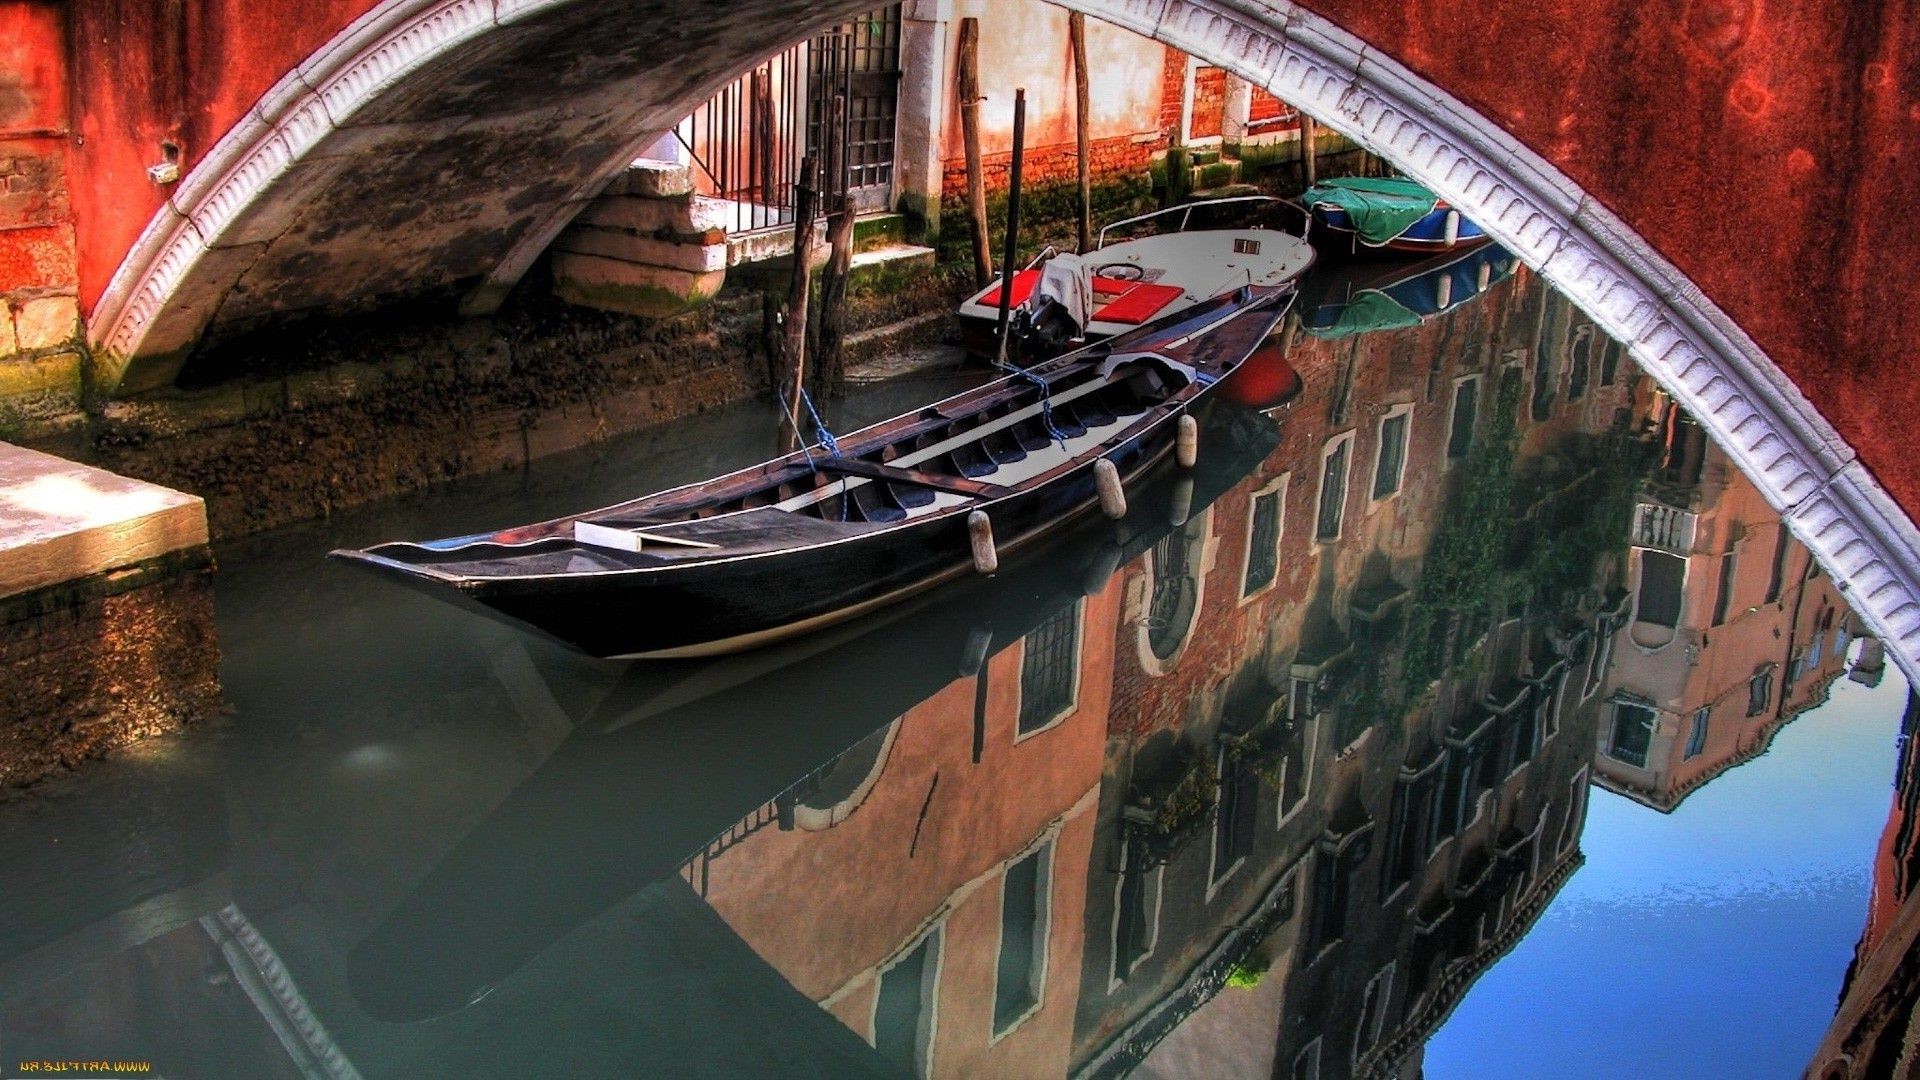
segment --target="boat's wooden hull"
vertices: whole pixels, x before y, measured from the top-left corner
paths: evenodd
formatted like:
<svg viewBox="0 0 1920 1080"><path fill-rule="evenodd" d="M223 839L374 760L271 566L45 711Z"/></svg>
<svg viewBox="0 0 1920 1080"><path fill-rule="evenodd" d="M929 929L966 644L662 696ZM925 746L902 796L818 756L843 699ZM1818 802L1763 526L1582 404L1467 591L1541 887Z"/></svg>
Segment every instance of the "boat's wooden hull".
<svg viewBox="0 0 1920 1080"><path fill-rule="evenodd" d="M835 443L581 515L470 536L333 553L430 593L532 629L594 656L623 659L708 656L743 651L856 617L975 570L970 518L984 513L999 550L1010 551L1093 508L1099 500L1095 477L1104 459L1126 485L1172 448L1180 421L1267 339L1292 297L1289 289L1249 287L1128 335L1134 347L1072 355L845 435Z"/></svg>
<svg viewBox="0 0 1920 1080"><path fill-rule="evenodd" d="M794 550L657 571L590 575L492 579L462 584L461 596L487 613L529 626L589 654L609 658L659 658L721 655L761 646L847 620L973 571L966 516L948 513L866 535ZM1092 510L1097 502L1091 460L1055 481L984 505L1001 550L1011 550L1047 528ZM1146 422L1140 431L1105 454L1125 479L1138 474L1171 448L1177 413L1169 412Z"/></svg>
<svg viewBox="0 0 1920 1080"><path fill-rule="evenodd" d="M1382 245L1371 245L1363 242L1345 211L1328 204L1317 204L1312 207L1313 231L1317 247L1330 254L1351 258L1385 255L1425 255L1467 249L1491 239L1478 225L1464 216L1459 216L1452 237L1448 235L1447 218L1456 212L1443 201L1435 209L1416 221L1398 236Z"/></svg>

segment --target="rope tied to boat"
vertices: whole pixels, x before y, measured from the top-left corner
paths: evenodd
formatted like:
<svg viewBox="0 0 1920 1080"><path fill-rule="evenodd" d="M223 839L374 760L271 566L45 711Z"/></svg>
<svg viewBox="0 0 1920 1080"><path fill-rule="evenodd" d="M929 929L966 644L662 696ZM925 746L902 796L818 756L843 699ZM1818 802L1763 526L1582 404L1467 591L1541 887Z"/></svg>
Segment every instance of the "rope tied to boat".
<svg viewBox="0 0 1920 1080"><path fill-rule="evenodd" d="M807 390L803 387L798 387L801 403L805 409L813 427L815 441L832 457L840 457L841 453L837 440L818 412ZM800 429L790 402L782 388L776 387L782 415L795 430L801 451L813 473L817 475L821 471L811 450L807 445L806 436ZM843 475L840 505L840 521L846 521L849 498L848 478Z"/></svg>
<svg viewBox="0 0 1920 1080"><path fill-rule="evenodd" d="M1022 367L1010 361L994 359L994 366L1039 387L1042 420L1051 436L1059 445L1062 450L1066 450L1067 438L1054 422L1051 405L1051 386L1045 379L1033 373L1030 369Z"/></svg>

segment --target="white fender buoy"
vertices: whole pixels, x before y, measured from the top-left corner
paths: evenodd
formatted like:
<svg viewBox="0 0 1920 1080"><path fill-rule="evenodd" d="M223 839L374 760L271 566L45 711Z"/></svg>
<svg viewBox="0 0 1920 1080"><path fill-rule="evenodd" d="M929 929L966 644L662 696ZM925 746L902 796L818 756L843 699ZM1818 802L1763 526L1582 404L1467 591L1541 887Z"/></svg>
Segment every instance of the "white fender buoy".
<svg viewBox="0 0 1920 1080"><path fill-rule="evenodd" d="M1116 520L1126 516L1126 499L1117 468L1110 459L1102 458L1095 462L1093 473L1101 510L1110 518Z"/></svg>
<svg viewBox="0 0 1920 1080"><path fill-rule="evenodd" d="M984 510L973 510L968 517L968 526L974 569L984 575L991 575L997 572L998 564L997 553L990 519Z"/></svg>
<svg viewBox="0 0 1920 1080"><path fill-rule="evenodd" d="M1171 501L1169 519L1171 525L1176 529L1185 525L1190 517L1193 497L1194 483L1191 476L1181 476L1176 479Z"/></svg>
<svg viewBox="0 0 1920 1080"><path fill-rule="evenodd" d="M1198 423L1192 415L1183 413L1178 419L1176 437L1176 459L1181 468L1193 468L1197 461L1198 445Z"/></svg>
<svg viewBox="0 0 1920 1080"><path fill-rule="evenodd" d="M1436 284L1435 293L1435 304L1437 308L1443 309L1451 305L1453 280L1451 273L1441 274Z"/></svg>
<svg viewBox="0 0 1920 1080"><path fill-rule="evenodd" d="M1458 241L1460 222L1460 215L1458 210L1449 210L1445 220L1445 226L1444 243L1447 248L1452 248Z"/></svg>

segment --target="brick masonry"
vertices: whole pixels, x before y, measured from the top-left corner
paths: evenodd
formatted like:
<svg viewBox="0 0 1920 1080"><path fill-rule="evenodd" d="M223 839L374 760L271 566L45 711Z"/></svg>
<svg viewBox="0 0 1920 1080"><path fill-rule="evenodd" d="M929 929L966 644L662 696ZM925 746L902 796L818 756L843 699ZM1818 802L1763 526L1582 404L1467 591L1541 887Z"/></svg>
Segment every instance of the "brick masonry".
<svg viewBox="0 0 1920 1080"><path fill-rule="evenodd" d="M1219 67L1205 66L1196 70L1190 135L1194 138L1208 138L1222 135L1225 111L1225 88L1226 72Z"/></svg>
<svg viewBox="0 0 1920 1080"><path fill-rule="evenodd" d="M1251 89L1251 99L1249 111L1249 120L1255 122L1280 119L1292 114L1293 110L1284 103L1280 99L1263 88L1256 86Z"/></svg>
<svg viewBox="0 0 1920 1080"><path fill-rule="evenodd" d="M1156 154L1166 148L1166 140L1151 133L1141 136L1121 136L1090 142L1091 174L1095 183L1124 174L1138 176L1146 170ZM1030 186L1073 181L1077 176L1077 153L1073 143L1030 148L1024 156L1022 186ZM988 192L1004 192L1009 185L1011 153L982 155L982 172ZM944 162L943 189L944 193L965 195L966 175L964 158Z"/></svg>
<svg viewBox="0 0 1920 1080"><path fill-rule="evenodd" d="M0 426L17 413L70 407L80 399L82 373L76 237L67 164L69 99L64 69L46 60L62 51L68 29L63 5L14 5L0 5L0 68L12 77L0 80Z"/></svg>

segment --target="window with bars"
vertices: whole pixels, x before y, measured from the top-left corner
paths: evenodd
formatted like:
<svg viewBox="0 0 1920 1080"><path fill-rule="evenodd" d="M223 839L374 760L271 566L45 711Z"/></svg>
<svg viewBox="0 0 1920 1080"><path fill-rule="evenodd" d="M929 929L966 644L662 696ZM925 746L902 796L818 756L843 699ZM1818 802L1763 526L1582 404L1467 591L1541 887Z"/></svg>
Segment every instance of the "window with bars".
<svg viewBox="0 0 1920 1080"><path fill-rule="evenodd" d="M1616 703L1607 749L1608 756L1634 767L1645 767L1656 720L1654 709L1634 703Z"/></svg>
<svg viewBox="0 0 1920 1080"><path fill-rule="evenodd" d="M1050 840L1031 853L1010 864L1003 875L1000 946L996 968L993 1026L995 1036L1003 1034L1038 1009L1044 982L1050 918L1050 860L1052 845Z"/></svg>
<svg viewBox="0 0 1920 1080"><path fill-rule="evenodd" d="M1410 411L1403 407L1391 412L1382 418L1379 431L1379 445L1372 488L1372 498L1381 499L1397 492L1400 488L1404 469Z"/></svg>
<svg viewBox="0 0 1920 1080"><path fill-rule="evenodd" d="M1031 734L1061 719L1074 706L1077 687L1080 605L1076 603L1064 607L1026 636L1023 645L1020 681L1021 694L1017 723L1017 735Z"/></svg>
<svg viewBox="0 0 1920 1080"><path fill-rule="evenodd" d="M884 209L888 205L892 180L898 84L900 76L900 6L892 5L858 17L812 40L809 50L810 93L807 126L808 151L824 156L834 96L845 95L846 109L843 132L846 157L843 166L847 190L860 210ZM829 190L839 190L837 179L828 178Z"/></svg>
<svg viewBox="0 0 1920 1080"><path fill-rule="evenodd" d="M867 13L776 55L722 89L675 128L690 157L700 192L731 202L734 213L728 231L738 233L779 228L793 223L795 185L822 185L832 194L841 190L837 176L799 176L802 156L813 153L823 173L829 169L825 156L834 97L845 94L847 105L842 131L846 153L843 169L857 211L882 210L890 206L900 61L901 13L897 4Z"/></svg>
<svg viewBox="0 0 1920 1080"><path fill-rule="evenodd" d="M1463 459L1471 449L1477 415L1479 392L1479 378L1462 379L1454 389L1447 453L1449 459Z"/></svg>
<svg viewBox="0 0 1920 1080"><path fill-rule="evenodd" d="M1174 531L1157 543L1152 551L1152 589L1148 604L1147 627L1148 644L1153 656L1163 661L1172 659L1186 642L1198 609L1199 583L1195 558L1204 542L1204 536L1196 534L1204 519L1196 519L1185 527Z"/></svg>
<svg viewBox="0 0 1920 1080"><path fill-rule="evenodd" d="M1339 539L1344 514L1346 497L1348 458L1352 440L1350 434L1337 438L1324 454L1316 520L1315 540L1323 542Z"/></svg>
<svg viewBox="0 0 1920 1080"><path fill-rule="evenodd" d="M1283 514L1284 482L1253 496L1252 502L1246 566L1242 596L1251 596L1272 583L1276 575Z"/></svg>
<svg viewBox="0 0 1920 1080"><path fill-rule="evenodd" d="M1755 673L1749 681L1749 697L1747 716L1751 717L1760 715L1766 711L1770 703L1772 695L1772 678L1773 670L1770 666Z"/></svg>

